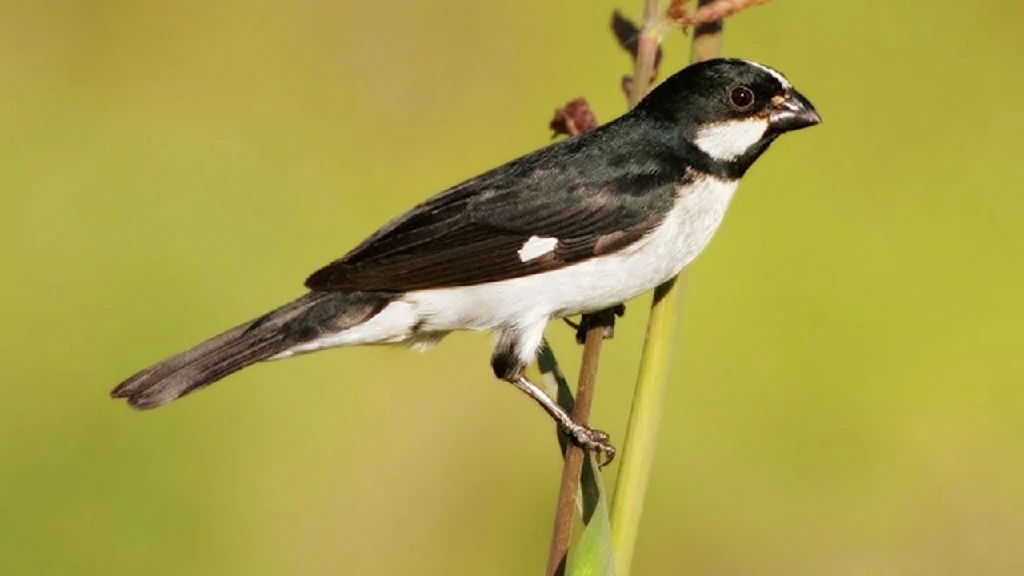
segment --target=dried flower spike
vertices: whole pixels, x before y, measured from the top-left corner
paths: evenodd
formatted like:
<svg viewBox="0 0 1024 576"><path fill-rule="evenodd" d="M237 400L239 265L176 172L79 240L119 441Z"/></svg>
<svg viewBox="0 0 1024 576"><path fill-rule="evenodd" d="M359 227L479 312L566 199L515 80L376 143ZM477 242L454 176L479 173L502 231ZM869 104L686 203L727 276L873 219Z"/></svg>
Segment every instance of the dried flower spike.
<svg viewBox="0 0 1024 576"><path fill-rule="evenodd" d="M673 0L666 11L665 17L668 22L684 29L689 27L721 20L747 8L768 2L770 0L716 0L699 7L691 14L687 8L688 0Z"/></svg>
<svg viewBox="0 0 1024 576"><path fill-rule="evenodd" d="M586 98L576 98L557 110L549 125L553 132L553 137L560 135L574 136L594 130L598 126L598 122Z"/></svg>

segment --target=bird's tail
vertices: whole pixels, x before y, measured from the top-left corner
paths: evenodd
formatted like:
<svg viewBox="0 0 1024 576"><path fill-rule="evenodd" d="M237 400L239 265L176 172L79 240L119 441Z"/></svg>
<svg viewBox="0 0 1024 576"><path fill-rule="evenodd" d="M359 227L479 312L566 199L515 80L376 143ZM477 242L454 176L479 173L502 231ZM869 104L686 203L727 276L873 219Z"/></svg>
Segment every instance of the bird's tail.
<svg viewBox="0 0 1024 576"><path fill-rule="evenodd" d="M240 325L135 374L116 387L111 393L112 398L125 398L133 408L144 409L155 408L206 386L250 365L281 353L296 345L313 340L325 334L336 333L364 322L381 310L392 299L388 294L368 293L312 292L255 320Z"/></svg>

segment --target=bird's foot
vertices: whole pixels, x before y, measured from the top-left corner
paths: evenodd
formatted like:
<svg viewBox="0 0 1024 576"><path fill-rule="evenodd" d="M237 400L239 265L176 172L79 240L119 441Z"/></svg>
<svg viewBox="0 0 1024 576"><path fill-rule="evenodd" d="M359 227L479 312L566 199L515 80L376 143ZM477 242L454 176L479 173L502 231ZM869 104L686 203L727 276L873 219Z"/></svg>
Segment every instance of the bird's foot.
<svg viewBox="0 0 1024 576"><path fill-rule="evenodd" d="M564 318L564 321L572 327L576 329L576 340L581 345L585 343L587 334L592 328L602 327L604 330L603 337L608 340L614 336L614 326L616 317L623 317L625 313L625 307L623 303L610 308L596 312L583 315L580 322L576 323Z"/></svg>
<svg viewBox="0 0 1024 576"><path fill-rule="evenodd" d="M581 448L586 451L595 453L597 457L599 467L603 468L609 464L614 460L616 454L616 450L610 442L610 438L605 432L593 429L583 425L572 422L564 428L564 432L568 435L572 442Z"/></svg>

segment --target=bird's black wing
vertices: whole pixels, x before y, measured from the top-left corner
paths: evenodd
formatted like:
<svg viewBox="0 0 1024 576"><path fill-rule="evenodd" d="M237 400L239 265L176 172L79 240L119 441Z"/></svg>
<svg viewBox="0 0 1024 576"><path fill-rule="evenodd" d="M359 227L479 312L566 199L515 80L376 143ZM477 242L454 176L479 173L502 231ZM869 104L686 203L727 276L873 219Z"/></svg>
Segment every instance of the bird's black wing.
<svg viewBox="0 0 1024 576"><path fill-rule="evenodd" d="M619 250L655 228L671 208L685 170L682 166L665 169L666 161L652 165L651 155L641 162L602 147L600 141L588 143L585 136L538 151L453 188L429 200L385 226L344 257L315 272L305 283L310 289L352 291L405 291L470 285L504 280L554 270L586 259ZM523 248L534 236L555 243L553 249L533 258Z"/></svg>

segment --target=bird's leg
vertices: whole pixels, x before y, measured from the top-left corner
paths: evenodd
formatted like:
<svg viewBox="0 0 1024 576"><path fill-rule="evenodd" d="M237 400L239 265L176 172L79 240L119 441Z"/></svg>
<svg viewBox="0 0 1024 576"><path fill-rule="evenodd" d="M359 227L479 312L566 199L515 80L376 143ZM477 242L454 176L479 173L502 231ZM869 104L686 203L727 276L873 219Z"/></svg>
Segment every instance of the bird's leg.
<svg viewBox="0 0 1024 576"><path fill-rule="evenodd" d="M535 400L552 418L563 432L567 434L574 443L586 450L599 453L599 460L603 459L599 466L603 467L611 463L615 456L616 451L609 441L609 435L599 430L592 429L584 425L576 423L568 413L542 390L531 382L520 372L516 375L506 380Z"/></svg>
<svg viewBox="0 0 1024 576"><path fill-rule="evenodd" d="M591 329L595 327L601 326L605 328L605 339L614 337L614 326L616 317L623 317L625 313L625 307L623 303L610 308L583 315L580 322L578 324L567 319L563 319L567 324L576 330L576 339L579 345L585 344L587 332Z"/></svg>
<svg viewBox="0 0 1024 576"><path fill-rule="evenodd" d="M512 328L499 331L494 353L490 361L495 375L500 379L510 383L527 394L547 412L565 434L576 444L586 450L598 452L605 460L604 465L611 462L615 454L615 450L605 433L575 422L571 415L541 389L527 379L524 374L525 368L534 358L543 336L543 331L547 318L525 327Z"/></svg>

